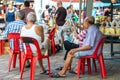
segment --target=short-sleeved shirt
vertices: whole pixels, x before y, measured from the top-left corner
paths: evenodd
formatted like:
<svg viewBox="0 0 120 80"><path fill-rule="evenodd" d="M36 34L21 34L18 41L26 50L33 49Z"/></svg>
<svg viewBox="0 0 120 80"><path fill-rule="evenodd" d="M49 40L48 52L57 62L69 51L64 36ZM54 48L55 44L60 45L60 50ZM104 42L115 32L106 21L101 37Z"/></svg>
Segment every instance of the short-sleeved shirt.
<svg viewBox="0 0 120 80"><path fill-rule="evenodd" d="M63 26L65 22L65 20L67 13L66 9L63 7L59 7L57 11L56 12L57 15L56 22L58 26Z"/></svg>
<svg viewBox="0 0 120 80"><path fill-rule="evenodd" d="M15 20L17 21L14 21L8 24L6 28L5 29L5 37L7 37L9 33L20 33L21 28L24 26L25 26L25 25L24 21L20 20ZM13 40L10 40L10 47L13 51L14 48L14 45ZM20 41L19 45L20 43L20 49L22 52L22 43Z"/></svg>
<svg viewBox="0 0 120 80"><path fill-rule="evenodd" d="M99 30L95 25L93 25L87 29L87 33L85 39L83 41L83 46L88 46L88 45L92 47L90 50L80 51L75 54L76 57L78 58L82 56L92 55L98 43L102 36L102 34ZM100 53L100 49L98 53L99 55Z"/></svg>

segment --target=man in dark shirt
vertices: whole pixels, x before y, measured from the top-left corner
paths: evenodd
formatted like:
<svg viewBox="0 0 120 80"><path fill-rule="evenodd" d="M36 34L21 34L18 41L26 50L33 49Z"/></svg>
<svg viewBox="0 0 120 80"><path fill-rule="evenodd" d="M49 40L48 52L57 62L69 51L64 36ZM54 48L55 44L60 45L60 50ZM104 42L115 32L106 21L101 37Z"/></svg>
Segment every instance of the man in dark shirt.
<svg viewBox="0 0 120 80"><path fill-rule="evenodd" d="M29 1L25 1L24 3L25 9L24 8L25 16L24 20L26 23L26 17L29 12L34 12L34 10L28 7L30 7L30 2Z"/></svg>
<svg viewBox="0 0 120 80"><path fill-rule="evenodd" d="M65 20L67 13L66 9L62 6L62 1L58 1L57 3L58 9L57 9L55 17L56 17L56 25L58 28L58 33L60 34L59 37L60 39L61 37L61 48L63 46L63 42L64 40L63 36L62 32L63 34L62 26L64 25L65 21Z"/></svg>
<svg viewBox="0 0 120 80"><path fill-rule="evenodd" d="M58 8L56 12L56 24L59 26L63 26L65 22L65 20L67 13L65 8L63 6L62 8L62 3L63 2L59 1L57 3Z"/></svg>

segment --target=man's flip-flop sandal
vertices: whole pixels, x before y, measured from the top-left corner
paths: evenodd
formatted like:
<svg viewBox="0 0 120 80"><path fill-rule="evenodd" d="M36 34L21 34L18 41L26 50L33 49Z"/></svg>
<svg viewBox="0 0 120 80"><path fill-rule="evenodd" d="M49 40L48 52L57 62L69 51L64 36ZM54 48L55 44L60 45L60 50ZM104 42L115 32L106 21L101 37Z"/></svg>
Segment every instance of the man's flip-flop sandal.
<svg viewBox="0 0 120 80"><path fill-rule="evenodd" d="M45 71L42 72L41 70L40 74L46 74L47 73L46 69Z"/></svg>
<svg viewBox="0 0 120 80"><path fill-rule="evenodd" d="M40 72L40 74L49 75L49 74L48 70L44 70L46 71ZM52 74L51 72L50 74Z"/></svg>
<svg viewBox="0 0 120 80"><path fill-rule="evenodd" d="M61 76L57 73L55 73L50 76L53 78L65 78L66 76L65 75Z"/></svg>
<svg viewBox="0 0 120 80"><path fill-rule="evenodd" d="M69 73L76 74L77 74L75 71L71 70L69 70Z"/></svg>

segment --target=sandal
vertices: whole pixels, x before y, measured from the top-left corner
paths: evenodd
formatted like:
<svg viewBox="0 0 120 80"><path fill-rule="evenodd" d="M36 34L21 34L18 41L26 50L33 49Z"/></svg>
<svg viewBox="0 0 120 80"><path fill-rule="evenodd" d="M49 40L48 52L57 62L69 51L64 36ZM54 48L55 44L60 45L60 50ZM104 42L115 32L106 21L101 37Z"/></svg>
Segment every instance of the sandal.
<svg viewBox="0 0 120 80"><path fill-rule="evenodd" d="M63 67L59 67L54 70L62 70Z"/></svg>
<svg viewBox="0 0 120 80"><path fill-rule="evenodd" d="M69 70L69 73L76 74L77 74L75 71L71 70Z"/></svg>
<svg viewBox="0 0 120 80"><path fill-rule="evenodd" d="M55 73L50 76L53 78L65 78L66 76L67 75L62 75L62 76L57 73Z"/></svg>
<svg viewBox="0 0 120 80"><path fill-rule="evenodd" d="M45 71L41 71L40 74L49 75L49 73L46 69ZM51 72L50 74L52 74Z"/></svg>
<svg viewBox="0 0 120 80"><path fill-rule="evenodd" d="M40 74L46 74L47 73L46 69L45 71L40 71Z"/></svg>

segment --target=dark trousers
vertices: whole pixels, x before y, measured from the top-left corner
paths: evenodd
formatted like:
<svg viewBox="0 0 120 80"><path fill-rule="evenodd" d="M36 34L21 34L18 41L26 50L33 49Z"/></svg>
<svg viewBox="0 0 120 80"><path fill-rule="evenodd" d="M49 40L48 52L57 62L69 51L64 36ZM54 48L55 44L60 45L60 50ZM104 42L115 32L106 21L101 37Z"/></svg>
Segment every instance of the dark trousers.
<svg viewBox="0 0 120 80"><path fill-rule="evenodd" d="M70 50L76 48L80 47L79 46L78 44L72 43L68 41L64 41L64 47L66 51L64 58L65 61L67 56L67 55Z"/></svg>

